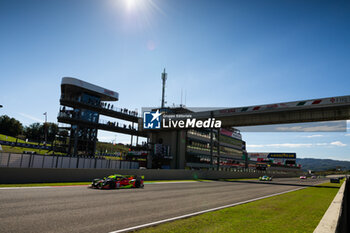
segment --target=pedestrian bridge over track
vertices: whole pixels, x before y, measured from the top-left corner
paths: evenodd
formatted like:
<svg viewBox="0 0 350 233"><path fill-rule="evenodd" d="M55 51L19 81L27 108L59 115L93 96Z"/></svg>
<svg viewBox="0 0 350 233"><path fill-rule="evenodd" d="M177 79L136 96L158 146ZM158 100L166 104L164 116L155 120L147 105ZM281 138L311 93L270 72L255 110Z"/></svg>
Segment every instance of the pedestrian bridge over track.
<svg viewBox="0 0 350 233"><path fill-rule="evenodd" d="M306 100L290 102L271 104L232 108L228 108L211 111L197 112L192 114L193 118L201 119L214 118L222 121L222 127L239 126L247 126L294 123L309 122L325 121L346 120L350 119L350 96L340 96L334 97L327 98Z"/></svg>

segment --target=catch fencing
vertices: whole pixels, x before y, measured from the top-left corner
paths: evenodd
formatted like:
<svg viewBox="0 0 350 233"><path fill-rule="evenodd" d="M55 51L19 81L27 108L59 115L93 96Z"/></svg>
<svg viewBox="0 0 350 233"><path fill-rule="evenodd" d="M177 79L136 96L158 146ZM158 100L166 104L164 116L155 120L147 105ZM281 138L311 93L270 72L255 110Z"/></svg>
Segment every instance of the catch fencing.
<svg viewBox="0 0 350 233"><path fill-rule="evenodd" d="M23 168L69 168L92 169L139 169L139 164L138 162L111 160L95 158L81 157L73 157L54 155L46 155L26 154L0 153L0 167Z"/></svg>

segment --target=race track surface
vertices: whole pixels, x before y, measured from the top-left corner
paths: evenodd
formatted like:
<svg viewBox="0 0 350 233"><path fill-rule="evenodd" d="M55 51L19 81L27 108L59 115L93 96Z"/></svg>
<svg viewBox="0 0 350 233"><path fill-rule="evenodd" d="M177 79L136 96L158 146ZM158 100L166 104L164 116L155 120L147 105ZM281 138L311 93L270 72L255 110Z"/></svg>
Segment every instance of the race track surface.
<svg viewBox="0 0 350 233"><path fill-rule="evenodd" d="M235 203L289 190L325 182L325 179L313 179L303 180L288 178L275 179L271 182L248 181L230 182L219 181L182 183L164 183L146 184L144 189L132 189L104 190L90 189L85 186L67 187L32 188L16 188L0 189L0 232L56 232L109 232L161 220Z"/></svg>

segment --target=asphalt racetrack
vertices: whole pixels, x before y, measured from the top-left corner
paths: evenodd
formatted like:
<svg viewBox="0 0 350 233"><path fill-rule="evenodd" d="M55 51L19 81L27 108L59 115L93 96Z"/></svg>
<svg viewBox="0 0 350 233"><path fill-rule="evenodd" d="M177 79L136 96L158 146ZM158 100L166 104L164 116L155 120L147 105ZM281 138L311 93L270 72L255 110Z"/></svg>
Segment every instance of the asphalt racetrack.
<svg viewBox="0 0 350 233"><path fill-rule="evenodd" d="M66 187L0 188L0 232L36 232L110 232L174 217L261 197L272 194L325 182L327 179L314 179L300 180L296 178L285 178L283 179L275 179L271 182L243 181L227 182L223 181L174 183L163 183L145 184L145 189L129 189L107 190L90 189L85 186Z"/></svg>

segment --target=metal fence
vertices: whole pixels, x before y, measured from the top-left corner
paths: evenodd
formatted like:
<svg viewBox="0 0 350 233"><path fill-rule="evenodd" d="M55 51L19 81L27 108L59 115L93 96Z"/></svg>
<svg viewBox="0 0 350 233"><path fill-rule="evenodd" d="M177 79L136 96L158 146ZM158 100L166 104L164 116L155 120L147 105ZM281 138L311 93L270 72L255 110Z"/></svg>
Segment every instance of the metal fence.
<svg viewBox="0 0 350 233"><path fill-rule="evenodd" d="M5 153L0 153L0 167L26 168L63 168L100 169L139 169L139 163L137 162L110 160L94 158L76 157L59 156L49 155L22 154Z"/></svg>

